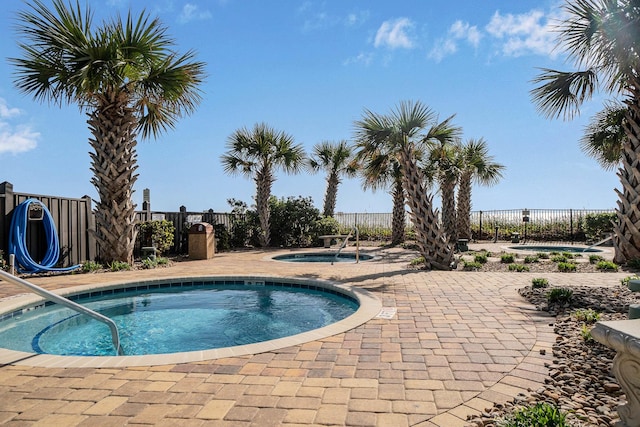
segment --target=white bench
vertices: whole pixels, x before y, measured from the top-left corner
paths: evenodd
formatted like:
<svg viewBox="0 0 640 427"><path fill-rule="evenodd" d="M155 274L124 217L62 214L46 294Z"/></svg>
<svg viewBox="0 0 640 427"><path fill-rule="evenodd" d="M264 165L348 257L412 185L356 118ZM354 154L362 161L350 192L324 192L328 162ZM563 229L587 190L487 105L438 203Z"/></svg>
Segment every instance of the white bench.
<svg viewBox="0 0 640 427"><path fill-rule="evenodd" d="M347 235L324 235L320 236L317 236L322 239L323 239L324 244L324 248L330 248L331 246L331 240L336 239L345 239L349 236Z"/></svg>

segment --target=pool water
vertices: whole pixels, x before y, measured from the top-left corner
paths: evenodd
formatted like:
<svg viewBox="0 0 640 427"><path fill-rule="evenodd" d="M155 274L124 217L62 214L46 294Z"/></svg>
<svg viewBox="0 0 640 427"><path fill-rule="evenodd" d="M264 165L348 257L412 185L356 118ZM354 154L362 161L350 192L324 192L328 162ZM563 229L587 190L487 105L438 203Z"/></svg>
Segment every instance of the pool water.
<svg viewBox="0 0 640 427"><path fill-rule="evenodd" d="M356 257L355 253L341 253L336 257L336 252L319 252L317 253L300 253L280 255L273 257L274 260L289 262L315 262L319 263L344 262L356 262ZM367 261L373 258L373 256L366 254L359 254L358 261Z"/></svg>
<svg viewBox="0 0 640 427"><path fill-rule="evenodd" d="M78 300L82 304L114 320L119 329L121 344L125 355L159 354L203 350L248 344L280 338L319 328L346 318L357 310L359 304L350 297L325 290L301 289L280 285L276 286L262 285L213 285L196 288L144 290ZM0 323L0 347L21 351L62 355L102 356L115 354L109 329L105 324L58 305L49 305Z"/></svg>

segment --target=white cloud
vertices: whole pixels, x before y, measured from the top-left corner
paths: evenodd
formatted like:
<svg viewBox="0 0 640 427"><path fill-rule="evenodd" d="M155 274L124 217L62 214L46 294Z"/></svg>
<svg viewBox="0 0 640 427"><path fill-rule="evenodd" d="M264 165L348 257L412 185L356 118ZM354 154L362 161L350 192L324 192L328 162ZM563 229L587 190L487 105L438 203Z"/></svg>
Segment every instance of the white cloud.
<svg viewBox="0 0 640 427"><path fill-rule="evenodd" d="M356 56L348 59L343 62L343 65L360 64L364 64L362 65L368 66L372 63L374 56L372 53L361 53Z"/></svg>
<svg viewBox="0 0 640 427"><path fill-rule="evenodd" d="M207 10L203 11L199 10L198 6L190 3L186 3L178 16L178 23L184 24L196 20L206 20L211 18L211 13Z"/></svg>
<svg viewBox="0 0 640 427"><path fill-rule="evenodd" d="M545 15L545 13L539 10L533 10L527 13L516 15L509 14L501 15L498 11L494 14L491 20L485 29L493 37L500 41L502 53L507 56L513 56L515 57L530 53L555 57L554 51L556 36L554 32L554 26L551 22L553 17Z"/></svg>
<svg viewBox="0 0 640 427"><path fill-rule="evenodd" d="M399 18L397 19L383 22L376 34L374 44L375 47L387 47L391 49L401 48L410 49L414 47L414 43L408 33L413 29L414 24L407 18Z"/></svg>
<svg viewBox="0 0 640 427"><path fill-rule="evenodd" d="M476 26L472 26L468 23L458 20L450 27L446 37L436 41L435 45L429 53L428 57L435 60L436 62L440 62L444 57L456 53L458 49L458 42L462 40L476 48L478 47L482 37L481 33Z"/></svg>
<svg viewBox="0 0 640 427"><path fill-rule="evenodd" d="M33 131L30 126L24 125L13 126L6 120L15 117L21 114L20 110L16 108L12 108L8 107L4 99L0 97L0 155L4 153L11 153L15 154L28 151L34 149L37 145L37 141L40 137L39 133Z"/></svg>

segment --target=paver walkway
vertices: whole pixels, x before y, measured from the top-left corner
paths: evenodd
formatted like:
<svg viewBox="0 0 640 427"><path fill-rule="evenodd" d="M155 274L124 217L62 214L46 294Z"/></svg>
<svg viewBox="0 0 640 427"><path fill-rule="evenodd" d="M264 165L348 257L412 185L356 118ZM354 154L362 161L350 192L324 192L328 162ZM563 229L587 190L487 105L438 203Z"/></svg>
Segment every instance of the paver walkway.
<svg viewBox="0 0 640 427"><path fill-rule="evenodd" d="M378 258L369 262L324 264L274 262L268 258L283 251L266 252L256 251L217 254L213 260L182 262L165 269L34 278L32 282L50 289L93 283L188 275L267 275L326 279L368 289L380 299L385 307L397 307L397 315L390 319L373 319L354 329L332 337L261 354L192 363L129 368L44 368L10 365L0 366L0 424L8 426L118 426L122 425L211 426L347 425L362 426L464 426L466 417L544 383L553 342L552 320L535 311L516 292L541 274L519 273L428 272L408 269L413 254L397 249L372 249ZM568 274L545 274L552 284L616 285L626 273ZM0 284L0 297L23 292L5 283Z"/></svg>

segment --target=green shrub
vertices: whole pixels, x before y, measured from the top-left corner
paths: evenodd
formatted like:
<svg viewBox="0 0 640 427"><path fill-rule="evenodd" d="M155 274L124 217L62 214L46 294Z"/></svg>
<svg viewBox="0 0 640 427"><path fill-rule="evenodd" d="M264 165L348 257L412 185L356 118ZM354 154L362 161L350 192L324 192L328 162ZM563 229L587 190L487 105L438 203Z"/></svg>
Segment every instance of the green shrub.
<svg viewBox="0 0 640 427"><path fill-rule="evenodd" d="M536 289L537 288L543 288L548 287L549 283L547 279L545 278L533 278L532 281L532 288Z"/></svg>
<svg viewBox="0 0 640 427"><path fill-rule="evenodd" d="M615 212L611 213L598 213L588 214L584 217L583 224L585 235L588 241L595 242L603 238L604 234L613 232L613 225L617 220L617 216Z"/></svg>
<svg viewBox="0 0 640 427"><path fill-rule="evenodd" d="M589 255L589 263L591 264L595 264L599 262L600 261L604 260L602 256L591 254L593 255Z"/></svg>
<svg viewBox="0 0 640 427"><path fill-rule="evenodd" d="M551 261L557 263L565 263L569 260L563 255L554 255L553 257L552 255Z"/></svg>
<svg viewBox="0 0 640 427"><path fill-rule="evenodd" d="M534 405L518 409L506 416L495 425L498 427L568 427L569 425L566 420L566 414L561 411L558 407L544 402L539 402Z"/></svg>
<svg viewBox="0 0 640 427"><path fill-rule="evenodd" d="M251 245L258 245L259 227L259 219L256 212L248 210L247 204L243 201L231 198L226 201L231 207L232 218L231 223L230 239L229 243L232 248L242 248Z"/></svg>
<svg viewBox="0 0 640 427"><path fill-rule="evenodd" d="M132 266L128 263L123 261L112 261L109 265L109 269L114 272L119 271L130 270Z"/></svg>
<svg viewBox="0 0 640 427"><path fill-rule="evenodd" d="M549 259L550 257L549 253L545 252L539 252L535 255L540 259Z"/></svg>
<svg viewBox="0 0 640 427"><path fill-rule="evenodd" d="M533 255L535 256L525 256L524 261L524 263L536 263L539 261L537 256Z"/></svg>
<svg viewBox="0 0 640 427"><path fill-rule="evenodd" d="M627 287L630 280L640 280L640 276L636 275L632 275L634 276L629 276L622 279L621 280L621 284L625 287Z"/></svg>
<svg viewBox="0 0 640 427"><path fill-rule="evenodd" d="M583 324L581 328L580 334L584 341L586 342L590 342L594 340L591 333L591 328L590 328L585 324Z"/></svg>
<svg viewBox="0 0 640 427"><path fill-rule="evenodd" d="M152 269L156 268L158 264L156 260L154 259L148 258L146 258L142 260L141 267L144 269Z"/></svg>
<svg viewBox="0 0 640 427"><path fill-rule="evenodd" d="M463 269L466 271L475 271L479 270L483 267L483 263L476 261L470 262L464 261L463 264Z"/></svg>
<svg viewBox="0 0 640 427"><path fill-rule="evenodd" d="M82 272L87 273L94 272L103 269L103 265L94 261L86 261L86 262L82 264Z"/></svg>
<svg viewBox="0 0 640 427"><path fill-rule="evenodd" d="M474 258L474 262L477 263L484 264L488 262L488 258L486 253L479 253L481 254L476 254Z"/></svg>
<svg viewBox="0 0 640 427"><path fill-rule="evenodd" d="M152 221L147 221L139 224L139 231L138 236L141 247L155 247L159 253L163 253L169 250L173 245L175 228L172 222L167 220L156 220Z"/></svg>
<svg viewBox="0 0 640 427"><path fill-rule="evenodd" d="M530 270L529 266L528 266L521 264L520 264L513 263L508 265L508 270L510 271L521 272L525 272Z"/></svg>
<svg viewBox="0 0 640 427"><path fill-rule="evenodd" d="M572 315L575 320L585 322L590 324L594 323L600 319L601 315L596 311L592 309L587 309L581 308L574 311Z"/></svg>
<svg viewBox="0 0 640 427"><path fill-rule="evenodd" d="M502 254L501 257L501 263L509 263L507 264L513 263L515 259L515 255L513 254L508 253L506 254Z"/></svg>
<svg viewBox="0 0 640 427"><path fill-rule="evenodd" d="M414 266L422 264L426 263L425 262L425 258L421 256L412 260L411 259L410 265Z"/></svg>
<svg viewBox="0 0 640 427"><path fill-rule="evenodd" d="M214 234L216 242L215 248L216 252L221 251L227 251L231 249L231 235L225 225L220 223L214 225Z"/></svg>
<svg viewBox="0 0 640 427"><path fill-rule="evenodd" d="M157 257L156 260L157 264L160 265L168 265L169 263L169 259L165 257Z"/></svg>
<svg viewBox="0 0 640 427"><path fill-rule="evenodd" d="M573 291L568 288L555 288L550 290L547 294L547 299L549 303L558 303L563 304L571 302L573 295Z"/></svg>
<svg viewBox="0 0 640 427"><path fill-rule="evenodd" d="M618 265L613 262L609 261L606 261L602 260L604 261L599 261L596 265L596 269L600 270L601 271L617 271L618 269Z"/></svg>
<svg viewBox="0 0 640 427"><path fill-rule="evenodd" d="M327 224L321 222L322 218L320 212L313 204L312 197L305 197L300 196L277 199L275 196L269 199L270 215L270 245L274 247L306 247L310 246L318 241L318 236L323 234L319 231L319 224ZM355 235L353 239L355 242Z"/></svg>
<svg viewBox="0 0 640 427"><path fill-rule="evenodd" d="M576 271L577 267L577 265L573 263L569 262L560 262L556 265L558 266L558 270L562 272L572 272Z"/></svg>
<svg viewBox="0 0 640 427"><path fill-rule="evenodd" d="M564 251L560 254L563 256L567 259L572 259L576 256L573 253Z"/></svg>

